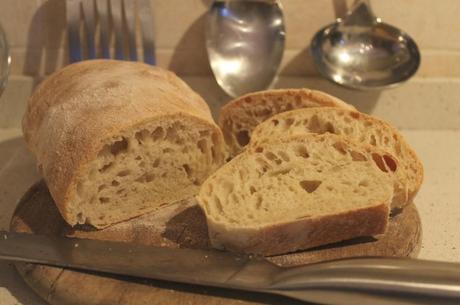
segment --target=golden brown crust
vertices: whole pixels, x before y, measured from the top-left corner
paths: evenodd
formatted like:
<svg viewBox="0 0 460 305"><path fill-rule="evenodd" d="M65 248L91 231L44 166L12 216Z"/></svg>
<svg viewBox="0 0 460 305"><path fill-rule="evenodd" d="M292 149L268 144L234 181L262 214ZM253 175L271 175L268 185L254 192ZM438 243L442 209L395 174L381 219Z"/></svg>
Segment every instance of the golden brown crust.
<svg viewBox="0 0 460 305"><path fill-rule="evenodd" d="M238 132L244 132L250 140L252 131L256 126L275 114L282 112L300 108L321 107L338 107L351 110L357 110L352 106L337 98L320 91L303 88L301 89L284 89L268 90L250 93L231 101L221 108L219 118L219 125L223 131L224 137L229 148L232 157L241 151L244 145L238 141Z"/></svg>
<svg viewBox="0 0 460 305"><path fill-rule="evenodd" d="M269 256L283 254L349 239L361 236L371 236L384 233L387 226L389 212L388 203L382 203L381 205L334 215L325 216L314 218L308 218L289 223L284 223L258 229L245 229L235 230L230 234L218 234L218 230L213 229L219 225L214 223L208 217L208 226L210 234L210 240L213 247L239 252L258 254Z"/></svg>
<svg viewBox="0 0 460 305"><path fill-rule="evenodd" d="M69 200L75 195L77 179L83 175L85 165L95 158L107 140L126 131L150 121L167 117L182 117L208 125L210 129L221 135L221 132L213 120L206 102L171 72L142 63L107 60L91 60L70 65L53 74L41 83L30 98L23 121L23 130L25 139L31 151L36 155L39 169L43 175L63 217L67 220L74 218L68 206Z"/></svg>

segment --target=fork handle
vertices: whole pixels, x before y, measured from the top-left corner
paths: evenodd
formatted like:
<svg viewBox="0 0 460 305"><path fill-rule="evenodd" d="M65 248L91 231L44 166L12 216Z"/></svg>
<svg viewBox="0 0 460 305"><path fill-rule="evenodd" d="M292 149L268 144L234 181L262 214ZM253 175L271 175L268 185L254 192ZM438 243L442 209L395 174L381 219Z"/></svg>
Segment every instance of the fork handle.
<svg viewBox="0 0 460 305"><path fill-rule="evenodd" d="M280 273L276 277L270 289L273 292L301 300L326 304L370 304L374 305L407 304L460 304L460 264L411 259L391 258L361 258L336 261L300 267L294 267Z"/></svg>

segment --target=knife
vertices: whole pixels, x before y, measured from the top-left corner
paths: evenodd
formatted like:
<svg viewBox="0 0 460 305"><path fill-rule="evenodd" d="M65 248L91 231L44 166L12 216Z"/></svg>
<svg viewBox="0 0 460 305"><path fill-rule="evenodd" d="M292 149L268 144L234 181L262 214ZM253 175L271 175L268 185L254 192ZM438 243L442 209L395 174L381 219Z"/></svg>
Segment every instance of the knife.
<svg viewBox="0 0 460 305"><path fill-rule="evenodd" d="M71 238L0 231L0 260L33 263L114 274L200 285L276 294L300 300L325 304L436 304L460 304L460 264L401 258L359 258L339 260L286 268L275 265L262 257L237 254L214 250L178 249L148 246L136 244Z"/></svg>

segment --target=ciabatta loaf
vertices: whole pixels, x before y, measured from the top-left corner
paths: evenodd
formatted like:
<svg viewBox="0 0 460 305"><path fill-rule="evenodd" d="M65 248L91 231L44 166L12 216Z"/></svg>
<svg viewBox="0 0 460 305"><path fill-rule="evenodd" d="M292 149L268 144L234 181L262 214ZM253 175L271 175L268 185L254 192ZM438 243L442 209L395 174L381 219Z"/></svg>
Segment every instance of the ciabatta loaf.
<svg viewBox="0 0 460 305"><path fill-rule="evenodd" d="M402 208L411 202L419 190L423 180L423 166L416 154L396 129L386 122L377 118L356 111L327 107L319 108L301 109L279 114L261 124L254 130L251 145L257 146L261 142L283 137L308 133L332 133L345 136L355 141L372 145L385 150L398 159L400 165L396 173L398 177L395 187L395 193L391 208Z"/></svg>
<svg viewBox="0 0 460 305"><path fill-rule="evenodd" d="M221 131L213 121L208 107L204 100L171 72L141 63L106 60L93 60L70 65L48 77L36 90L30 98L23 121L23 129L25 140L37 159L39 168L63 217L70 225L87 224L100 228L134 217L196 194L202 182L224 162L224 143Z"/></svg>
<svg viewBox="0 0 460 305"><path fill-rule="evenodd" d="M387 225L393 191L394 171L387 171L386 165L395 170L398 165L391 155L373 146L358 144L340 136L329 134L321 135L308 134L300 136L295 136L250 147L219 169L204 182L197 197L199 203L206 214L210 240L214 247L228 250L266 255L274 255L308 248L361 236L366 236L384 233Z"/></svg>
<svg viewBox="0 0 460 305"><path fill-rule="evenodd" d="M270 117L278 113L300 108L305 108L326 106L337 107L347 109L355 109L354 107L332 96L320 91L305 89L281 89L277 90L268 90L247 94L232 101L223 106L220 112L219 119L219 124L223 132L231 156L236 156L249 143L253 129L258 125Z"/></svg>

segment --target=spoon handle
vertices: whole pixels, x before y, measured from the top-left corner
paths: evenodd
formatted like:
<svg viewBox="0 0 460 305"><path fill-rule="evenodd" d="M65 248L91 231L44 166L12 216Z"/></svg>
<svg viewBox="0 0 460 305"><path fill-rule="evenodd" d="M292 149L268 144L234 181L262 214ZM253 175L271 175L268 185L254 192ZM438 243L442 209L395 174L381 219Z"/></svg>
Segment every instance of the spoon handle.
<svg viewBox="0 0 460 305"><path fill-rule="evenodd" d="M392 258L362 258L336 261L307 266L291 268L278 274L270 288L278 291L278 293L298 299L317 302L325 304L371 304L375 305L386 304L460 304L460 264L410 259Z"/></svg>
<svg viewBox="0 0 460 305"><path fill-rule="evenodd" d="M370 26L376 23L377 19L371 7L370 0L358 0L353 3L350 9L343 21L343 24L347 26Z"/></svg>

